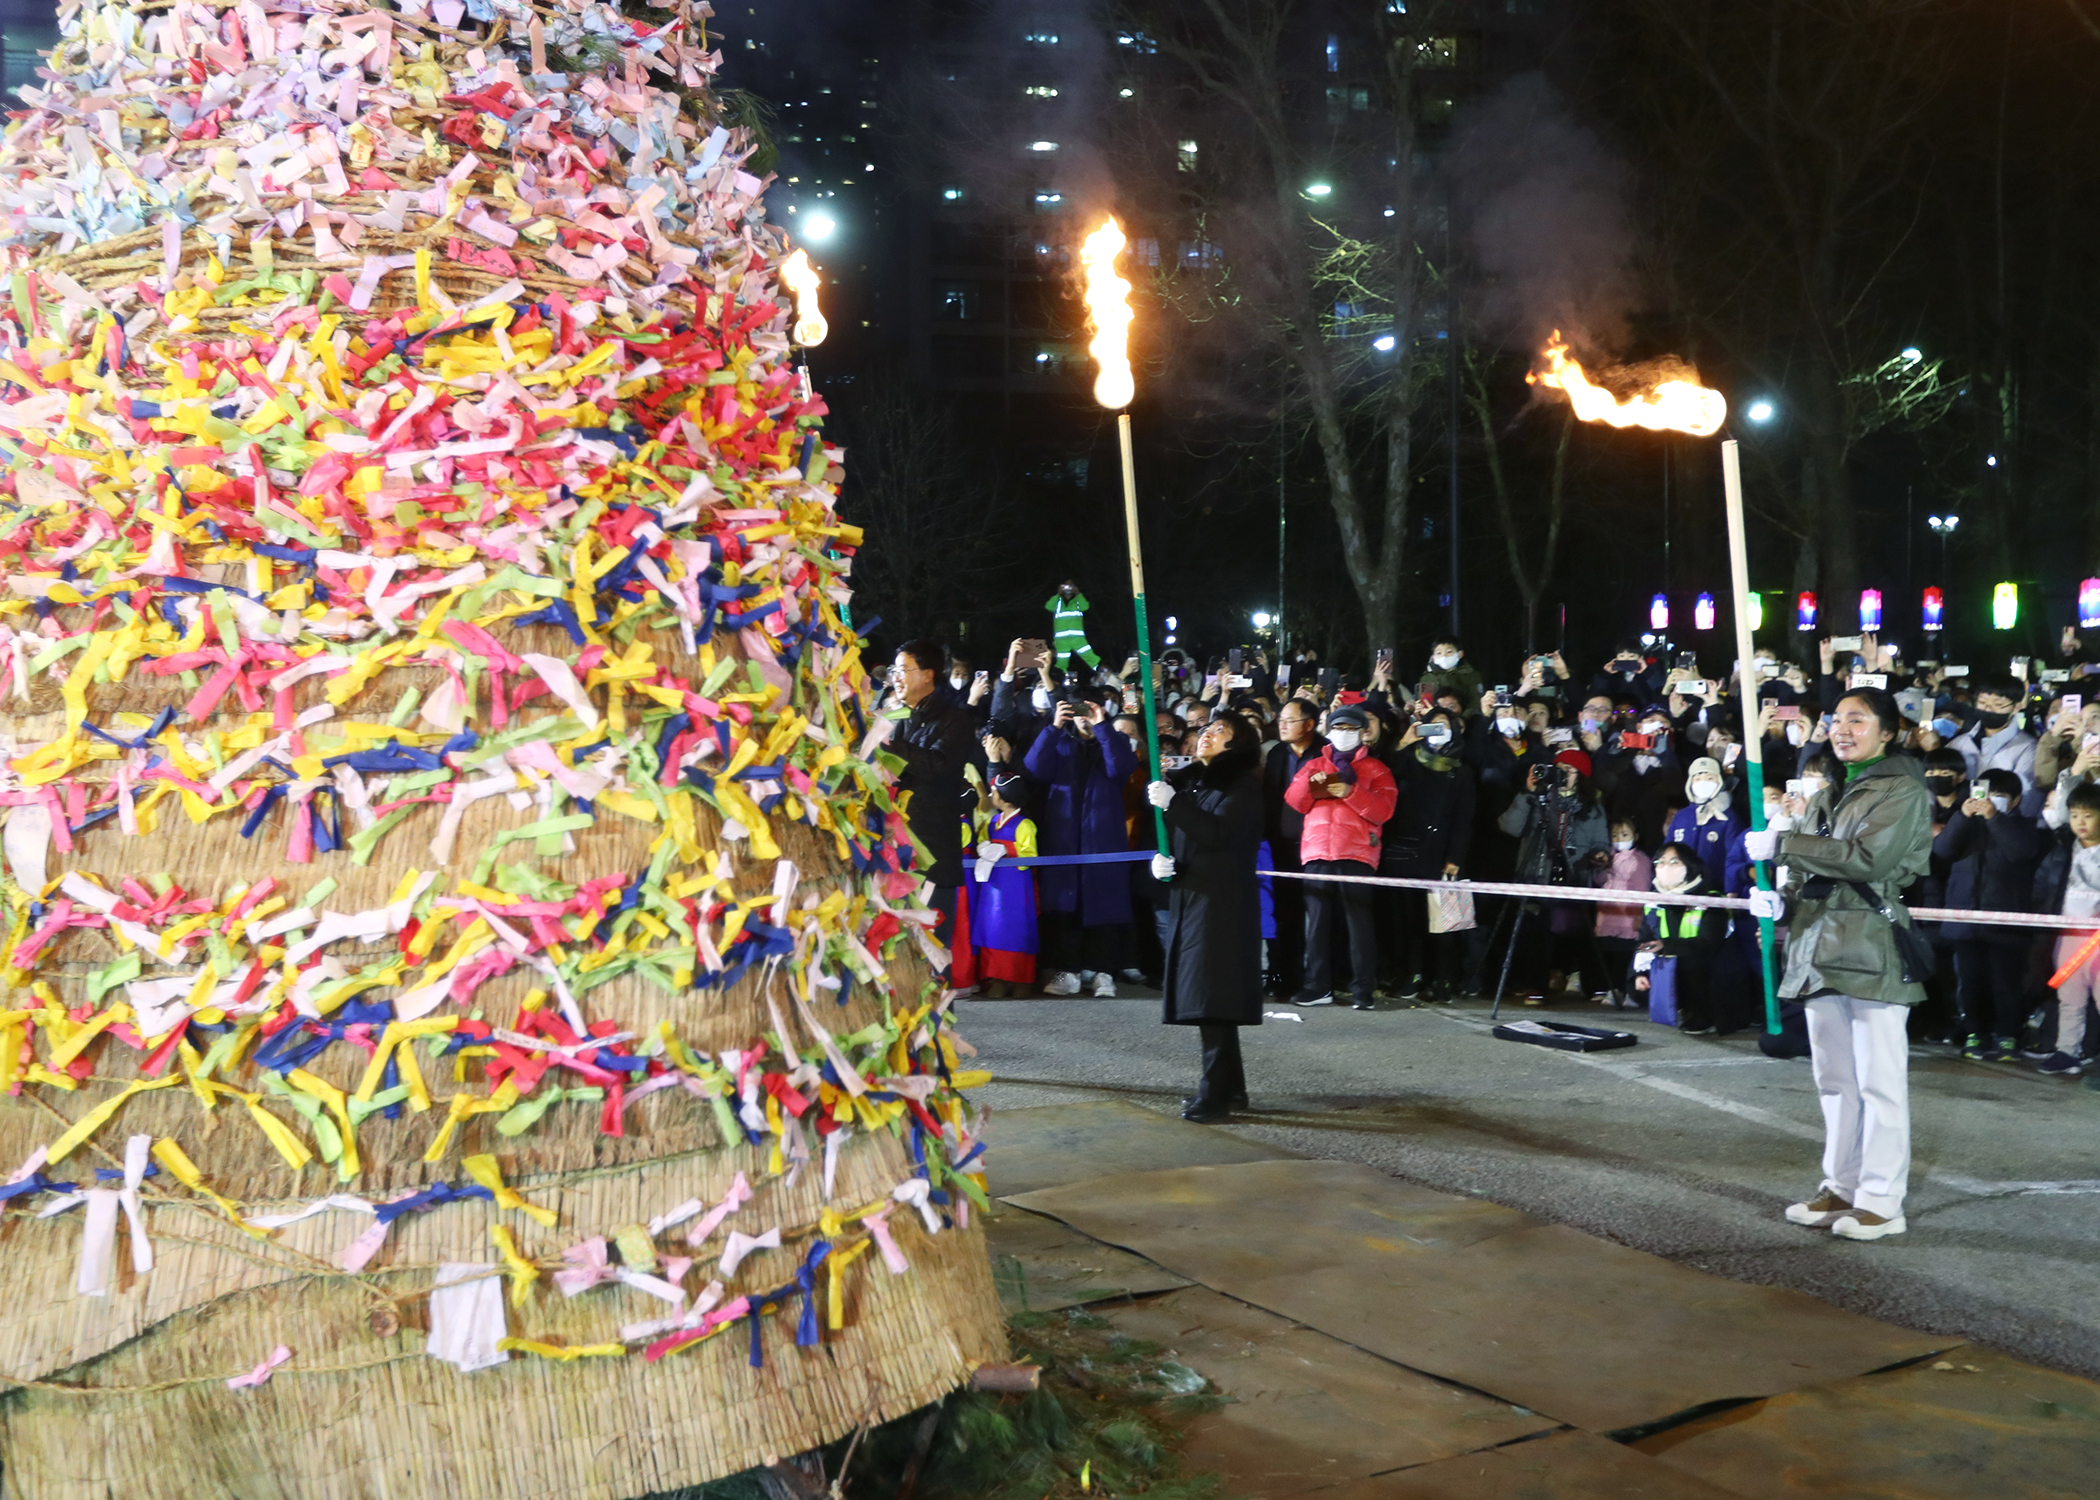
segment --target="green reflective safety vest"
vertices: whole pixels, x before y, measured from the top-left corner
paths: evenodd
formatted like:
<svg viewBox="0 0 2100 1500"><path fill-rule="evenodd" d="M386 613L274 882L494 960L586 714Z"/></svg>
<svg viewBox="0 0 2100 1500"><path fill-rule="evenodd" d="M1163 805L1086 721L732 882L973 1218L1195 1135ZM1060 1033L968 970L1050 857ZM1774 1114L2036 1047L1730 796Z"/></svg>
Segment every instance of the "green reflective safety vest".
<svg viewBox="0 0 2100 1500"><path fill-rule="evenodd" d="M1683 938L1696 938L1700 930L1701 920L1705 913L1703 908L1680 908L1655 905L1644 905L1644 914L1656 917L1660 937L1664 939ZM1670 916L1673 912L1680 914L1680 924L1677 931L1672 932L1669 927Z"/></svg>

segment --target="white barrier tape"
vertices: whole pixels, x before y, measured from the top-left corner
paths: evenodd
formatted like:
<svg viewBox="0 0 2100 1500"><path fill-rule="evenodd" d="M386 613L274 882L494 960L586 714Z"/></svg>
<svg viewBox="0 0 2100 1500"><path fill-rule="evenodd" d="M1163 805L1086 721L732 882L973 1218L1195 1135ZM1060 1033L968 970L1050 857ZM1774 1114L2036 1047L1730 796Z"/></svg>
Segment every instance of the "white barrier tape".
<svg viewBox="0 0 2100 1500"><path fill-rule="evenodd" d="M1421 890L1463 890L1473 894L1512 895L1534 899L1618 905L1659 905L1748 911L1748 899L1708 895L1554 886L1520 883L1377 876L1367 877L1297 871L1261 870L1257 874L1286 879L1351 883ZM2048 928L2082 932L2100 928L2100 916L2082 917L2043 914L1913 907L1908 910L1915 922L1953 922L2014 927Z"/></svg>

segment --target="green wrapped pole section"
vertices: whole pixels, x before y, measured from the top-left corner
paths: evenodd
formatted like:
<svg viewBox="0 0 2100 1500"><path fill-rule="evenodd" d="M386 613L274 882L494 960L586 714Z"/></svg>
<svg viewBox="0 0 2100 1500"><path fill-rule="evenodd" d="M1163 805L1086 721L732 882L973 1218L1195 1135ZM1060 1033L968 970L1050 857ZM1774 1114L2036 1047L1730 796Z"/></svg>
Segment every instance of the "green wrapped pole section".
<svg viewBox="0 0 2100 1500"><path fill-rule="evenodd" d="M1144 708L1144 722L1149 762L1148 782L1162 779L1147 608L1135 484L1131 421L1127 412L1117 415L1128 546ZM1171 852L1163 809L1153 808L1158 852L1163 857Z"/></svg>
<svg viewBox="0 0 2100 1500"><path fill-rule="evenodd" d="M1746 543L1738 444L1733 438L1722 442L1725 499L1738 656L1738 694L1742 711L1744 748L1748 771L1750 827L1761 832L1766 828L1763 792L1762 740L1758 720L1758 686L1750 611ZM1759 943L1768 1032L1777 1036L1781 1030L1774 966L1775 924L1768 918L1759 918ZM1770 862L1759 861L1753 866L1758 889L1772 889Z"/></svg>

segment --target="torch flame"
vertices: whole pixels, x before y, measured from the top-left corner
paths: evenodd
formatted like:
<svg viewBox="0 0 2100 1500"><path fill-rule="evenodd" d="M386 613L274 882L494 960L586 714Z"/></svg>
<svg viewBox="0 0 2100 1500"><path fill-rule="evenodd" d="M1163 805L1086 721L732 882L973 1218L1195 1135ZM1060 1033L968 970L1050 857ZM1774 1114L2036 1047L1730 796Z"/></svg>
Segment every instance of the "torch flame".
<svg viewBox="0 0 2100 1500"><path fill-rule="evenodd" d="M1128 334L1133 314L1127 297L1133 286L1115 270L1115 262L1127 240L1113 217L1085 239L1081 253L1086 272L1085 298L1094 332L1089 349L1099 368L1094 390L1096 402L1113 411L1127 406L1134 399L1134 379L1128 356Z"/></svg>
<svg viewBox="0 0 2100 1500"><path fill-rule="evenodd" d="M797 317L792 333L792 342L805 348L813 347L822 343L828 335L828 325L821 312L818 301L819 276L810 263L805 250L796 249L781 266L781 277L795 294Z"/></svg>
<svg viewBox="0 0 2100 1500"><path fill-rule="evenodd" d="M1570 399L1576 416L1583 421L1605 423L1619 428L1640 427L1657 431L1675 431L1702 437L1718 432L1728 416L1725 396L1685 378L1658 378L1631 396L1622 399L1609 390L1592 382L1579 363L1569 356L1567 344L1556 331L1543 353L1547 369L1527 374L1529 383L1561 389Z"/></svg>

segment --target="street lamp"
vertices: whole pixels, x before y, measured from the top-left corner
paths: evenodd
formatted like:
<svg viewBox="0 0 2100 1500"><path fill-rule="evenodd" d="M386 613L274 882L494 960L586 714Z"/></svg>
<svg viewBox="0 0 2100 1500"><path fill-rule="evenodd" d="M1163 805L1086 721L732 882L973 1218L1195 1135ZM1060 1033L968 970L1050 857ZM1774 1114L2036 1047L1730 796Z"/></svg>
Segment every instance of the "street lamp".
<svg viewBox="0 0 2100 1500"><path fill-rule="evenodd" d="M1941 544L1942 562L1940 573L1943 579L1948 577L1947 560L1947 544L1960 524L1960 516L1953 514L1946 515L1933 515L1928 517L1928 527L1939 537Z"/></svg>
<svg viewBox="0 0 2100 1500"><path fill-rule="evenodd" d="M818 212L811 215L802 225L803 234L805 238L815 243L822 244L830 241L836 234L839 226L835 218L827 213Z"/></svg>
<svg viewBox="0 0 2100 1500"><path fill-rule="evenodd" d="M1257 611L1251 617L1253 626L1258 632L1266 630L1272 622L1272 616L1267 611Z"/></svg>
<svg viewBox="0 0 2100 1500"><path fill-rule="evenodd" d="M1745 414L1750 421L1760 424L1768 423L1776 415L1776 409L1772 401L1760 399L1750 404L1747 408Z"/></svg>
<svg viewBox="0 0 2100 1500"><path fill-rule="evenodd" d="M1329 196L1332 191L1332 185L1325 182L1315 182L1307 186L1305 191L1308 196L1316 198L1323 198Z"/></svg>

